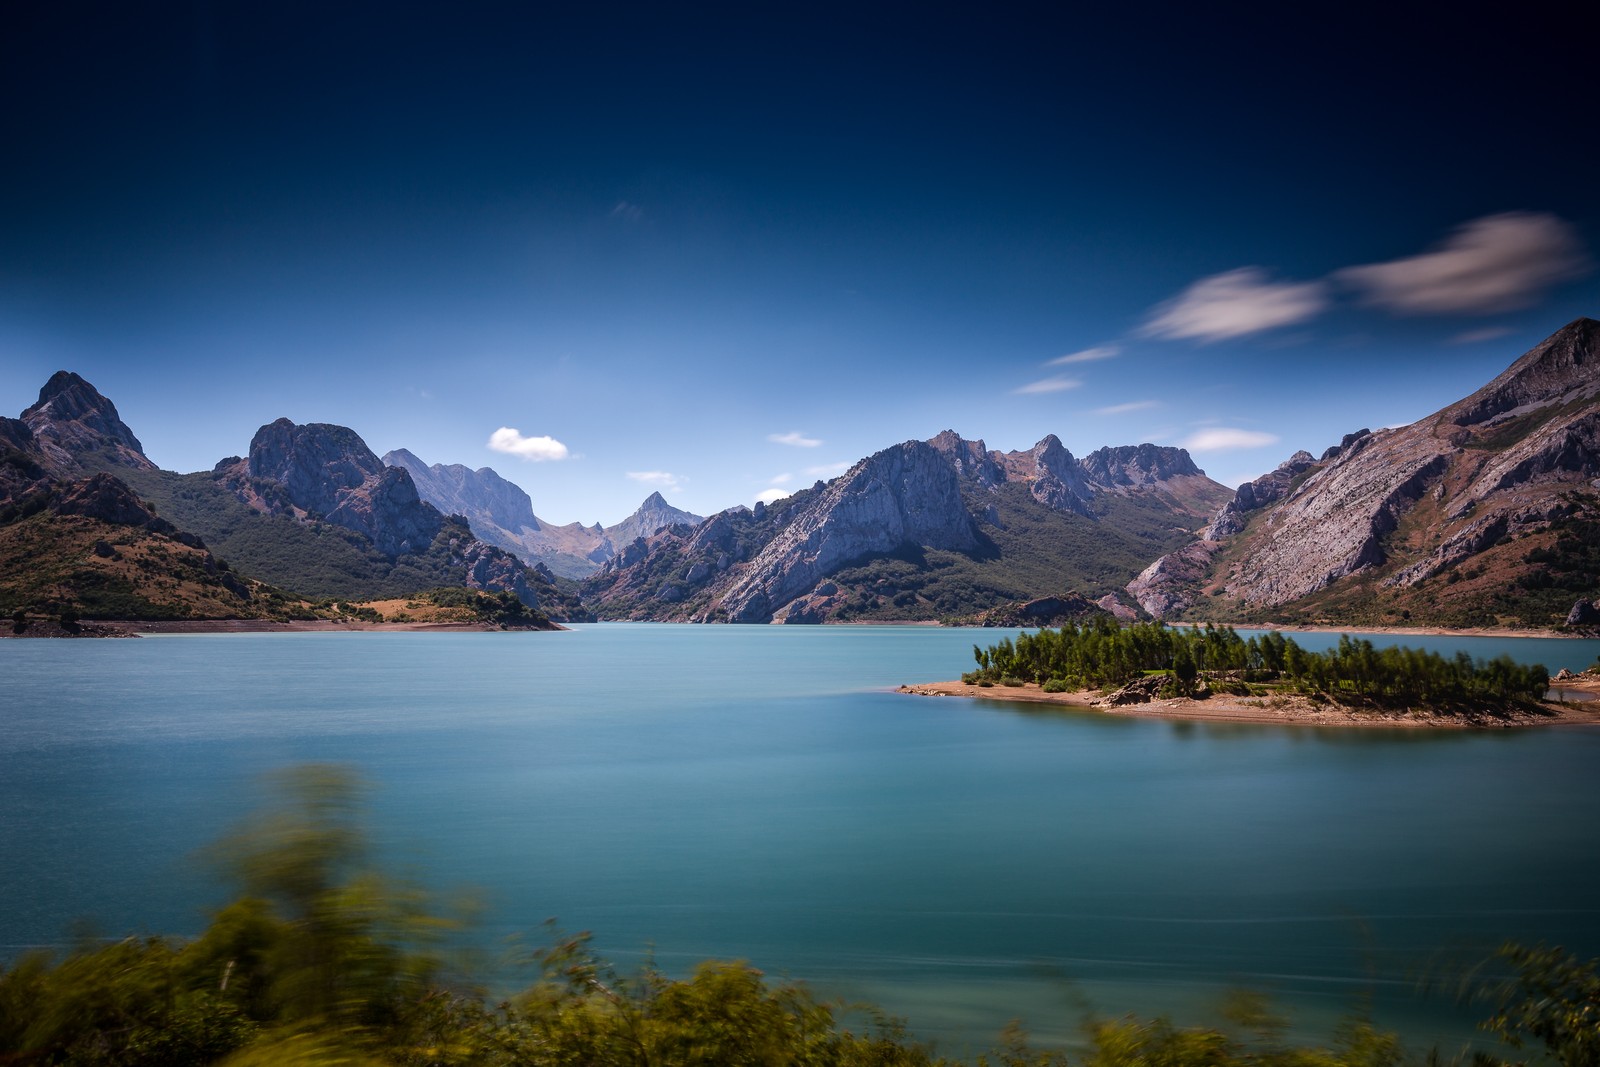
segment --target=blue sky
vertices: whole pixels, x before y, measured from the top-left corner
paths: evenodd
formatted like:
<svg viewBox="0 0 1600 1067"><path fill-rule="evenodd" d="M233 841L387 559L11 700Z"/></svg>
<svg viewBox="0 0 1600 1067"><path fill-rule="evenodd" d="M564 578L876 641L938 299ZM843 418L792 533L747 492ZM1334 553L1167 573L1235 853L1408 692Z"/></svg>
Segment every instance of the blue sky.
<svg viewBox="0 0 1600 1067"><path fill-rule="evenodd" d="M0 41L0 120L0 412L19 413L54 369L76 369L112 398L158 464L192 471L245 451L255 428L278 417L351 425L380 453L403 445L428 461L491 466L526 489L545 520L618 522L652 490L701 514L807 484L891 443L952 428L1009 451L1055 432L1077 456L1105 444L1182 443L1212 476L1231 485L1355 429L1413 421L1479 386L1572 317L1600 314L1593 64L1567 54L1578 29L1536 4L1489 26L1410 8L1292 13L1261 7L994 8L949 5L801 6L216 4L199 1L133 10L106 4L12 5Z"/></svg>

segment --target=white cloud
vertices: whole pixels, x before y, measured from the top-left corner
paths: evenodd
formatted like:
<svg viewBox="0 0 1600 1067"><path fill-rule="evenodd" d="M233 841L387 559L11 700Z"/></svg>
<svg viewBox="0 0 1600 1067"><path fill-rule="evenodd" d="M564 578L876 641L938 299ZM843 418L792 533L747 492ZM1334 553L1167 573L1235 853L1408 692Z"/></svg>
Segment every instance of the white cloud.
<svg viewBox="0 0 1600 1067"><path fill-rule="evenodd" d="M769 434L767 439L771 442L797 447L811 448L820 446L823 442L819 439L808 437L801 431L789 431L791 432Z"/></svg>
<svg viewBox="0 0 1600 1067"><path fill-rule="evenodd" d="M1059 377L1054 377L1033 382L1012 391L1017 394L1046 394L1064 391L1079 387L1082 383L1078 380Z"/></svg>
<svg viewBox="0 0 1600 1067"><path fill-rule="evenodd" d="M515 428L501 427L492 434L486 445L492 450L516 456L528 461L559 461L569 457L568 447L549 436L526 437Z"/></svg>
<svg viewBox="0 0 1600 1067"><path fill-rule="evenodd" d="M643 209L639 206L624 200L617 202L611 211L610 216L615 219L619 219L629 222L638 222L643 216Z"/></svg>
<svg viewBox="0 0 1600 1067"><path fill-rule="evenodd" d="M659 471L628 471L625 475L630 479L643 483L673 490L681 489L681 483L689 479L669 472Z"/></svg>
<svg viewBox="0 0 1600 1067"><path fill-rule="evenodd" d="M1138 411L1154 409L1160 407L1161 403L1155 400L1140 400L1096 409L1091 413L1096 415L1111 416L1126 414Z"/></svg>
<svg viewBox="0 0 1600 1067"><path fill-rule="evenodd" d="M1365 292L1365 302L1403 314L1490 314L1530 306L1551 286L1586 273L1590 265L1574 229L1557 216L1543 213L1509 212L1466 222L1438 247L1415 256L1340 270L1332 277Z"/></svg>
<svg viewBox="0 0 1600 1067"><path fill-rule="evenodd" d="M792 482L794 475L786 472L773 476L770 480L773 485L783 485Z"/></svg>
<svg viewBox="0 0 1600 1067"><path fill-rule="evenodd" d="M1198 280L1177 296L1158 306L1140 332L1148 336L1168 338L1194 338L1206 343L1242 336L1306 321L1320 313L1328 304L1324 282L1273 282L1259 267L1244 267Z"/></svg>
<svg viewBox="0 0 1600 1067"><path fill-rule="evenodd" d="M813 466L805 468L805 473L810 476L819 477L835 475L845 472L853 465L851 461L846 460L828 464Z"/></svg>
<svg viewBox="0 0 1600 1067"><path fill-rule="evenodd" d="M1183 447L1192 452L1223 451L1261 447L1278 443L1280 438L1273 434L1257 431L1220 427L1199 430L1181 443Z"/></svg>
<svg viewBox="0 0 1600 1067"><path fill-rule="evenodd" d="M771 487L757 494L755 498L756 500L770 505L776 501L788 497L791 493L783 489L776 487Z"/></svg>
<svg viewBox="0 0 1600 1067"><path fill-rule="evenodd" d="M1077 364L1098 361L1113 358L1121 354L1120 346L1112 344L1089 348L1050 360L1044 365L1051 366Z"/></svg>
<svg viewBox="0 0 1600 1067"><path fill-rule="evenodd" d="M1465 331L1449 339L1450 344L1476 344L1498 339L1509 335L1513 332L1511 328L1502 326L1494 326L1480 329Z"/></svg>

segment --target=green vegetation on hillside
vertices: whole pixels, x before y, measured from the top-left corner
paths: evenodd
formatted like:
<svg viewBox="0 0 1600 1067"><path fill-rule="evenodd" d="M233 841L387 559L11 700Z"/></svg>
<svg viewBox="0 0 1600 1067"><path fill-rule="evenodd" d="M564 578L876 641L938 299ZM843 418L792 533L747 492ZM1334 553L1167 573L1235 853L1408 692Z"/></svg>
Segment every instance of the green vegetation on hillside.
<svg viewBox="0 0 1600 1067"><path fill-rule="evenodd" d="M402 596L429 588L461 583L460 565L451 563L450 539L471 540L470 530L462 520L449 518L427 551L391 559L376 549L363 536L330 523L263 514L246 505L216 481L214 472L182 474L158 470L117 472L141 497L154 505L163 518L203 538L212 551L246 574L305 596L363 600Z"/></svg>
<svg viewBox="0 0 1600 1067"><path fill-rule="evenodd" d="M82 516L58 516L43 510L0 526L0 615L57 616L67 611L83 619L164 620L195 618L307 618L315 614L309 605L266 585L241 578L202 548L141 527L109 523Z"/></svg>
<svg viewBox="0 0 1600 1067"><path fill-rule="evenodd" d="M1334 649L1311 653L1276 631L1245 640L1229 627L1170 628L1155 622L1123 626L1105 617L1003 640L987 649L973 647L978 669L962 677L971 683L1035 682L1057 691L1116 688L1154 672L1168 675L1173 690L1192 694L1202 682L1253 692L1252 686L1269 686L1342 703L1452 711L1514 706L1537 707L1549 687L1548 671L1541 665L1524 666L1503 655L1485 663L1463 652L1452 658L1404 647L1375 648L1371 642L1342 635Z"/></svg>
<svg viewBox="0 0 1600 1067"><path fill-rule="evenodd" d="M507 627L553 628L551 622L543 613L529 608L514 594L508 591L489 592L459 587L440 587L417 594L414 599L420 602L446 608L462 608L470 614L474 621Z"/></svg>
<svg viewBox="0 0 1600 1067"><path fill-rule="evenodd" d="M929 1067L955 1064L874 1008L824 1002L798 984L772 983L744 962L703 962L686 978L673 978L648 965L636 975L621 975L594 954L587 935L561 936L527 960L538 969L531 983L505 999L490 999L470 977L447 965L447 938L462 926L459 916L440 913L421 890L387 877L371 863L362 833L359 782L337 766L313 765L283 773L284 800L211 851L242 895L214 913L207 929L193 941L151 936L81 946L61 959L35 951L0 968L0 1062L68 1067L276 1067L354 1065L393 1067L779 1067ZM1006 1027L999 1047L975 1062L996 1067L1397 1067L1411 1063L1510 1067L1486 1052L1410 1057L1397 1038L1358 1018L1346 1023L1327 1047L1288 1047L1262 997L1239 993L1230 1000L1225 1027L1179 1027L1164 1019L1090 1019L1085 1022L1086 1052L1078 1057L1030 1046L1019 1022ZM1562 1067L1594 1067L1600 1060L1600 970L1555 948L1507 946L1493 963L1501 975L1472 978L1464 988L1491 1012L1482 1028L1513 1048L1536 1046Z"/></svg>
<svg viewBox="0 0 1600 1067"><path fill-rule="evenodd" d="M988 545L972 553L922 549L915 546L854 562L829 577L846 593L845 602L830 615L831 621L970 621L987 610L1071 589L1092 600L1118 591L1154 559L1181 546L1194 536L1169 505L1148 494L1099 494L1094 518L1049 510L1032 499L1026 484L1006 483L987 493L968 495L967 504L978 515L992 507L991 520L979 524Z"/></svg>

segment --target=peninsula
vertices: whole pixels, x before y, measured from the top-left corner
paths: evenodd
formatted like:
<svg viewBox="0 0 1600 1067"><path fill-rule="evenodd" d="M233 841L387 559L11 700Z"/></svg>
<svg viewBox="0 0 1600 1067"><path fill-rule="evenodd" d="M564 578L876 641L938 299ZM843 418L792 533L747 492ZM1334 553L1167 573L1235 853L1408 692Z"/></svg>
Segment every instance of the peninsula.
<svg viewBox="0 0 1600 1067"><path fill-rule="evenodd" d="M1561 672L1553 681L1543 666L1518 664L1506 655L1482 662L1462 653L1452 658L1405 647L1376 648L1371 642L1345 635L1327 652L1309 652L1278 631L1245 640L1229 627L1169 628L1155 622L1121 626L1103 618L1003 640L987 648L973 647L978 667L954 681L899 686L898 692L929 696L956 696L1057 705L1120 715L1213 721L1341 726L1473 728L1600 722L1600 671Z"/></svg>

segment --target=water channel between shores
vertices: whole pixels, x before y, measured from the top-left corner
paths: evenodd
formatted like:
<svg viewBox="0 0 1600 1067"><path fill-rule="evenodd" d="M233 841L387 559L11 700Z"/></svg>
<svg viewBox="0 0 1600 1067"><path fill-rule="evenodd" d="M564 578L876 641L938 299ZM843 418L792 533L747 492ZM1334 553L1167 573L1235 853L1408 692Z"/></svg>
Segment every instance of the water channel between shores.
<svg viewBox="0 0 1600 1067"><path fill-rule="evenodd" d="M257 803L259 772L307 759L349 762L371 781L372 827L390 861L438 887L479 886L486 904L479 936L488 944L520 931L536 942L544 919L595 932L598 945L624 968L650 954L669 972L706 957L741 958L834 995L874 1000L941 1042L982 1047L1015 1015L1042 1040L1072 1040L1084 1010L1169 1014L1203 1022L1230 986L1271 991L1309 1039L1326 1039L1334 1020L1370 993L1378 1020L1421 1040L1469 1037L1471 1015L1415 994L1418 977L1512 939L1559 942L1586 956L1600 955L1600 826L1600 730L1378 731L1124 719L993 702L907 699L894 685L952 678L971 665L971 649L1016 631L891 627L687 627L605 624L552 634L253 634L157 637L134 641L0 643L0 900L0 955L67 941L80 918L107 932L195 932L225 892L192 854ZM1596 641L1373 635L1373 640L1583 669L1600 653ZM1307 649L1338 636L1300 634Z"/></svg>

